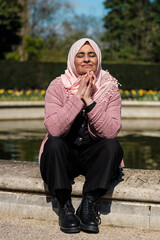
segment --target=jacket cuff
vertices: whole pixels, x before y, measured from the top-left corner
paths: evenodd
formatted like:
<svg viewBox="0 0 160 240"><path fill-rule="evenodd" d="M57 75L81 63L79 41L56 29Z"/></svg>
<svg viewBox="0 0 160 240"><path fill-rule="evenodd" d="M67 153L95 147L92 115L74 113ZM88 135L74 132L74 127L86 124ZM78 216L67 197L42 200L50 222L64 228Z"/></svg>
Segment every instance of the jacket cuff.
<svg viewBox="0 0 160 240"><path fill-rule="evenodd" d="M97 102L93 102L93 103L87 106L85 110L86 112L87 113L88 113L95 107L96 103Z"/></svg>

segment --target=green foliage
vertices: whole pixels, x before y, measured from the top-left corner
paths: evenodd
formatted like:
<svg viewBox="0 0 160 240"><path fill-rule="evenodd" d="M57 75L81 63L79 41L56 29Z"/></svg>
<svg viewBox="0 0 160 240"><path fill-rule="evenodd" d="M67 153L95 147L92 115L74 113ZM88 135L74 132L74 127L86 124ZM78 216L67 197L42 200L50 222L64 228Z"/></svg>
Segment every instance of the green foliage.
<svg viewBox="0 0 160 240"><path fill-rule="evenodd" d="M20 55L16 52L12 52L5 55L7 56L5 57L7 60L11 60L18 61L20 60Z"/></svg>
<svg viewBox="0 0 160 240"><path fill-rule="evenodd" d="M44 41L43 49L42 50L38 60L41 62L66 62L67 58L68 50L67 46L66 46L60 37L54 36L49 38ZM63 49L62 47L63 45Z"/></svg>
<svg viewBox="0 0 160 240"><path fill-rule="evenodd" d="M22 26L20 14L19 14L21 11L22 10L21 5L20 5L18 0L0 0L0 59L4 59L6 53L11 51L13 46L19 44L21 39L19 33L20 30Z"/></svg>
<svg viewBox="0 0 160 240"><path fill-rule="evenodd" d="M132 100L149 101L160 101L160 90L158 91L149 90L139 89L140 90L133 89L129 91L127 90L120 89L120 91L122 99Z"/></svg>
<svg viewBox="0 0 160 240"><path fill-rule="evenodd" d="M28 60L37 60L37 59L39 56L41 52L43 45L43 39L41 38L37 38L27 35L25 38L25 51L28 55Z"/></svg>
<svg viewBox="0 0 160 240"><path fill-rule="evenodd" d="M160 62L160 0L157 0L153 1L152 10L153 8L153 18L154 24L152 30L152 36L151 34L152 43L154 47L153 48L153 52L152 52L154 60L158 62Z"/></svg>
<svg viewBox="0 0 160 240"><path fill-rule="evenodd" d="M0 83L0 88L5 89L33 89L37 88L42 89L46 89L51 81L56 77L64 73L66 67L66 63L53 63L31 62L26 62L4 61L0 61L0 76L1 74ZM103 64L103 69L108 69L111 74L122 84L121 88L130 90L133 89L146 89L159 90L160 88L159 82L160 70L160 66L157 64L147 64L149 65L141 64Z"/></svg>
<svg viewBox="0 0 160 240"><path fill-rule="evenodd" d="M127 90L136 89L146 89L146 90L150 89L155 90L159 90L160 88L159 81L160 69L160 65L158 64L146 64L148 65L142 64L127 64L123 63L125 64L103 64L103 69L108 69L111 74L112 75L117 79L122 86L120 87L123 89L129 89Z"/></svg>
<svg viewBox="0 0 160 240"><path fill-rule="evenodd" d="M9 90L0 89L0 101L38 101L36 100L41 101L45 100L44 99L45 93L47 91L43 90L37 89L32 90L32 89L23 90L23 89L19 91L18 90L8 89Z"/></svg>
<svg viewBox="0 0 160 240"><path fill-rule="evenodd" d="M44 101L46 90L35 89L19 90L21 91L10 89L6 90L4 89L0 89L0 101ZM150 101L160 101L160 89L159 91L147 90L141 89L137 90L133 89L129 91L130 90L124 90L120 88L120 90L121 96L123 100L131 100Z"/></svg>
<svg viewBox="0 0 160 240"><path fill-rule="evenodd" d="M106 52L105 56L109 60L114 60L118 61L122 60L131 61L150 61L155 62L160 60L160 50L159 52L160 44L160 26L159 22L160 10L160 0L149 1L151 0L118 0L107 0L104 2L105 8L109 11L107 15L104 19L104 24L106 31L102 39L106 43Z"/></svg>
<svg viewBox="0 0 160 240"><path fill-rule="evenodd" d="M15 89L19 90L24 89L33 89L37 88L42 89L46 89L51 81L53 79L58 76L62 74L66 68L66 63L42 63L33 61L31 62L27 62L5 61L0 61L0 72L1 76L0 81L0 88L9 89Z"/></svg>

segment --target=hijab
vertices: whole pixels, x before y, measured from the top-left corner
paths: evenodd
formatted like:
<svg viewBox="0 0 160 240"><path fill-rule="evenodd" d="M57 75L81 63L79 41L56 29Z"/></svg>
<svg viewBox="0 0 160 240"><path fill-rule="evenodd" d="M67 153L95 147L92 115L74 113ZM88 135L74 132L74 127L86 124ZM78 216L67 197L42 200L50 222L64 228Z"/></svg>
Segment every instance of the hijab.
<svg viewBox="0 0 160 240"><path fill-rule="evenodd" d="M61 75L62 82L66 90L71 92L72 94L76 94L78 90L80 82L82 76L77 73L74 61L76 55L80 49L86 42L90 44L90 45L94 50L97 56L98 61L97 68L96 73L95 71L96 81L93 93L93 100L96 100L103 97L108 94L111 95L113 91L113 88L118 87L118 84L116 79L111 76L107 70L106 71L102 70L101 61L101 51L97 44L92 40L88 38L82 38L74 43L71 47L69 53L68 52L67 69L65 70L65 74Z"/></svg>

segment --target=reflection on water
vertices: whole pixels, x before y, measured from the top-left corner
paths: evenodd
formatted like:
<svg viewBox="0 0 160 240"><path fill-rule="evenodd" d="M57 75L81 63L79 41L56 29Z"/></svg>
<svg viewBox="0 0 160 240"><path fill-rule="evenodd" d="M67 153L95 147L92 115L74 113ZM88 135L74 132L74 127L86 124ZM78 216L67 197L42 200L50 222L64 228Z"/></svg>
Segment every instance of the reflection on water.
<svg viewBox="0 0 160 240"><path fill-rule="evenodd" d="M11 139L5 140L0 140L0 159L11 160L26 161L37 162L38 157L38 153L40 145L41 140L39 139L31 139L27 138L29 139L19 139L15 140Z"/></svg>
<svg viewBox="0 0 160 240"><path fill-rule="evenodd" d="M160 170L160 147L159 149L160 143L160 137L141 136L133 135L128 135L126 136L120 137L118 138L123 148L124 152L124 156L125 166L128 168L147 169L155 169Z"/></svg>
<svg viewBox="0 0 160 240"><path fill-rule="evenodd" d="M126 168L149 169L160 169L160 137L139 136L135 135L126 135L128 136L117 137L123 147L124 153L124 158ZM21 137L15 138L14 136L6 138L1 138L0 143L0 159L12 160L25 161L31 161L38 162L38 154L41 142L43 138L44 134L36 134L31 132L25 136L22 133Z"/></svg>

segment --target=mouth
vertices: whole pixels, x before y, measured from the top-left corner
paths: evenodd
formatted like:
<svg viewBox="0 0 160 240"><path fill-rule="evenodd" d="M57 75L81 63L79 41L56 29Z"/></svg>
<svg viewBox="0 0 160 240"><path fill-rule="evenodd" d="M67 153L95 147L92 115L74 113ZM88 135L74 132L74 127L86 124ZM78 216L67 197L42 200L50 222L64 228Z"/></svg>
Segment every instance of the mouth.
<svg viewBox="0 0 160 240"><path fill-rule="evenodd" d="M84 64L86 65L82 65L82 67L87 68L92 67L92 65L88 64Z"/></svg>

